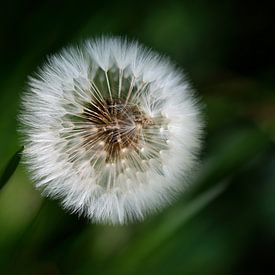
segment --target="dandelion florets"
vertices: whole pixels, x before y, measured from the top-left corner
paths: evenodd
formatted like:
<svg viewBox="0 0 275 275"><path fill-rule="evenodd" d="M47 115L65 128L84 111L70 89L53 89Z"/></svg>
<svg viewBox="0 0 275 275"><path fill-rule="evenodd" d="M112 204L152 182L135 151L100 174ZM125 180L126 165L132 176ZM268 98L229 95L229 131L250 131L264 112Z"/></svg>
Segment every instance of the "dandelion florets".
<svg viewBox="0 0 275 275"><path fill-rule="evenodd" d="M191 90L182 73L167 59L135 42L130 42L125 39L109 37L104 37L89 41L80 46L66 49L59 54L51 56L35 77L30 78L28 88L23 97L21 117L24 149L24 159L37 187L43 190L43 194L56 198L60 198L64 207L79 214L83 214L95 222L117 224L123 224L133 220L141 220L147 214L162 208L185 189L189 177L196 162L196 155L200 146L201 125L199 108Z"/></svg>

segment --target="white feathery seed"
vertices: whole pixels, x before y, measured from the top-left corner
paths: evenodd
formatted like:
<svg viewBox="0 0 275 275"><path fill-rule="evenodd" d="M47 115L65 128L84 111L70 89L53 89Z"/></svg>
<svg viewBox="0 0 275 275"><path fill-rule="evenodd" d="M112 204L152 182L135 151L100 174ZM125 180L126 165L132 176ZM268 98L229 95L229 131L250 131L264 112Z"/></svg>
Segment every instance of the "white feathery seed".
<svg viewBox="0 0 275 275"><path fill-rule="evenodd" d="M164 207L185 189L196 162L196 156L200 147L200 139L202 128L198 104L183 74L167 59L137 43L116 37L103 37L87 41L82 45L65 49L58 54L51 56L35 77L30 78L27 91L23 95L22 110L19 117L23 139L25 162L37 187L43 190L44 195L61 199L63 207L73 212L86 215L92 222L114 224L123 224L136 220L141 220L148 214Z"/></svg>

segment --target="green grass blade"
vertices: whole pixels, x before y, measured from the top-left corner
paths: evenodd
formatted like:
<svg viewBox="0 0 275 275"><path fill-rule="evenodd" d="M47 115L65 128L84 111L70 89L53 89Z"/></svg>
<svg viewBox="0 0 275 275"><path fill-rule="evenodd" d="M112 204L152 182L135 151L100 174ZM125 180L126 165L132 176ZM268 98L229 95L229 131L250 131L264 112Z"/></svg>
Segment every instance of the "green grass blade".
<svg viewBox="0 0 275 275"><path fill-rule="evenodd" d="M23 150L23 147L21 147L11 158L4 169L0 177L0 189L7 183L15 171L19 163L21 158L21 154Z"/></svg>

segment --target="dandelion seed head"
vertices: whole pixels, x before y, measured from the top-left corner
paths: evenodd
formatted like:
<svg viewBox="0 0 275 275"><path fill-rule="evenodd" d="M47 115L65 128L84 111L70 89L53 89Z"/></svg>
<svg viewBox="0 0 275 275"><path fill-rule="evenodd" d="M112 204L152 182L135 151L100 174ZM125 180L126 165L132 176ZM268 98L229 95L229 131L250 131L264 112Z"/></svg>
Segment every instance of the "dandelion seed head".
<svg viewBox="0 0 275 275"><path fill-rule="evenodd" d="M115 224L123 224L135 220L141 220L148 214L163 208L185 189L196 162L196 156L200 147L200 138L202 130L200 111L192 92L182 73L167 59L137 43L115 37L102 37L87 42L77 47L68 48L51 57L34 78L30 78L27 90L23 96L22 110L19 118L22 125L21 131L23 138L25 162L37 187L41 189L45 195L61 199L64 208L90 218L93 222Z"/></svg>

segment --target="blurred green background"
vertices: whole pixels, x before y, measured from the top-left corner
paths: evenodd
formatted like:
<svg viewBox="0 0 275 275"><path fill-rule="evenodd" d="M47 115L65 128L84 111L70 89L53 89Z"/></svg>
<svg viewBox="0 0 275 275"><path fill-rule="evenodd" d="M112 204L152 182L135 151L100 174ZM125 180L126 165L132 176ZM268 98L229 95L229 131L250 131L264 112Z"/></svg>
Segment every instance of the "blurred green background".
<svg viewBox="0 0 275 275"><path fill-rule="evenodd" d="M0 20L0 173L4 173L8 161L20 147L16 131L17 125L16 118L21 95L26 84L27 78L45 59L47 55L57 52L62 47L89 37L104 34L126 35L136 39L162 53L169 55L179 66L183 67L205 106L204 110L207 123L207 132L201 157L201 166L194 178L194 186L175 203L157 215L148 218L142 223L115 227L90 224L87 220L67 213L60 208L58 202L41 198L39 192L34 189L23 166L19 165L10 179L0 190L0 274L200 274L275 274L275 106L274 75L275 71L274 52L274 9L263 1L257 3L233 0L217 1L100 1L28 1L10 0L1 3Z"/></svg>

